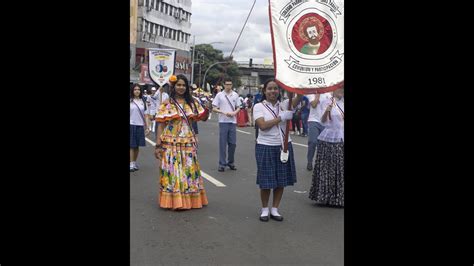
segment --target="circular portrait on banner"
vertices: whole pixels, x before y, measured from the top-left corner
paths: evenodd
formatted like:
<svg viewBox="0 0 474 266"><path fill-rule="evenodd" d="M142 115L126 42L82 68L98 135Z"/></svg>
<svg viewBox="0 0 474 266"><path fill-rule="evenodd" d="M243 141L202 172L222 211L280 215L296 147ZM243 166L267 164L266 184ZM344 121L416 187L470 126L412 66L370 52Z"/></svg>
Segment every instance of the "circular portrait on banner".
<svg viewBox="0 0 474 266"><path fill-rule="evenodd" d="M308 13L299 18L293 26L291 35L292 41L296 49L301 53L307 55L318 55L322 54L327 51L331 44L333 40L333 31L331 26L328 20L319 15L315 13Z"/></svg>

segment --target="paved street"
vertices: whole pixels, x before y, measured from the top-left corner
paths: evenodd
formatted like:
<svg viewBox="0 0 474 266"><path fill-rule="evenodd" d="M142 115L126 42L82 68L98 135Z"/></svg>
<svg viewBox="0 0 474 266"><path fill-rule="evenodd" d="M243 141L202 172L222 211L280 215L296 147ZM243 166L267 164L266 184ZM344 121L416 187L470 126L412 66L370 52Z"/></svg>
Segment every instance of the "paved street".
<svg viewBox="0 0 474 266"><path fill-rule="evenodd" d="M265 224L258 219L261 206L258 186L256 184L255 136L253 127L237 128L236 171L226 168L225 172L218 172L218 130L217 115L213 114L212 119L206 122L199 122L199 151L198 156L202 171L226 185L218 186L206 179L204 181L210 205L203 208L186 211L173 211L160 209L157 202L158 184L158 166L153 154L154 148L150 143L140 149L138 160L140 171L130 173L130 247L131 265L223 265L227 264L240 265L301 265L342 266L344 262L344 209L318 207L308 197L312 172L306 171L307 138L292 135L297 169L297 182L294 186L286 187L279 210L284 219L283 223L271 220ZM149 136L150 141L154 141L154 136Z"/></svg>

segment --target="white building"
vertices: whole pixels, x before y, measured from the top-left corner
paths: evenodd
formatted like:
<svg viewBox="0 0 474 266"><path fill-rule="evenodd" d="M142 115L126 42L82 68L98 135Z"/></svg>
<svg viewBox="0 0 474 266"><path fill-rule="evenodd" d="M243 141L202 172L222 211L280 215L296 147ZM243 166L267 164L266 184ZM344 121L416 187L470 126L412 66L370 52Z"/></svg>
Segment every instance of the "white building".
<svg viewBox="0 0 474 266"><path fill-rule="evenodd" d="M191 70L191 56L190 52L191 42L191 0L138 0L137 5L136 44L130 44L131 53L130 66L134 71L141 72L141 65L148 62L147 48L167 48L176 49L176 61L175 74L183 74L190 78Z"/></svg>

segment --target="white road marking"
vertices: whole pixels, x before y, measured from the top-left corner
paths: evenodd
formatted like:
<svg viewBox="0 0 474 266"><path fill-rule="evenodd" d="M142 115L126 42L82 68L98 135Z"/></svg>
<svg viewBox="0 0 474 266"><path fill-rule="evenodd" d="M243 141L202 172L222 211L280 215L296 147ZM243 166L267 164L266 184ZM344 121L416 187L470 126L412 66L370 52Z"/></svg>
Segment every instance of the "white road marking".
<svg viewBox="0 0 474 266"><path fill-rule="evenodd" d="M205 178L210 182L217 186L218 187L226 187L226 185L209 175L203 171L201 169L201 175Z"/></svg>
<svg viewBox="0 0 474 266"><path fill-rule="evenodd" d="M152 141L147 138L145 138L145 140L154 146L156 145L156 143Z"/></svg>
<svg viewBox="0 0 474 266"><path fill-rule="evenodd" d="M308 147L308 146L304 144L300 144L295 142L291 142L295 145L300 145L298 146Z"/></svg>
<svg viewBox="0 0 474 266"><path fill-rule="evenodd" d="M203 171L201 169L201 175L205 178L210 182L217 186L218 187L225 187L227 186L218 180L209 175ZM147 138L146 137L146 141L153 145L154 147L156 144L156 143L152 141Z"/></svg>
<svg viewBox="0 0 474 266"><path fill-rule="evenodd" d="M245 134L249 134L250 136L251 133L237 129L237 131Z"/></svg>
<svg viewBox="0 0 474 266"><path fill-rule="evenodd" d="M306 191L300 191L294 190L295 193L299 193L300 194L308 192Z"/></svg>

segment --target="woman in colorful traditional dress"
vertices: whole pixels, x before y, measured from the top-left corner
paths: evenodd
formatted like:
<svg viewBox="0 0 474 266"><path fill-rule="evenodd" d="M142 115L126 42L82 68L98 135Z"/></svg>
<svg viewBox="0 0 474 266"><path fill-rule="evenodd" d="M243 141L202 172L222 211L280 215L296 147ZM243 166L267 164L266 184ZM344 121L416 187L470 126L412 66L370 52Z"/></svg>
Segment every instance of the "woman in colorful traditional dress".
<svg viewBox="0 0 474 266"><path fill-rule="evenodd" d="M202 208L202 206L209 204L203 183L203 179L197 157L197 142L192 127L192 121L205 120L205 111L198 102L192 98L188 81L184 75L178 75L176 82L172 88L169 100L161 105L156 115L156 120L158 124L155 155L159 162L160 168L160 179L159 206L163 208L177 210L196 208Z"/></svg>

